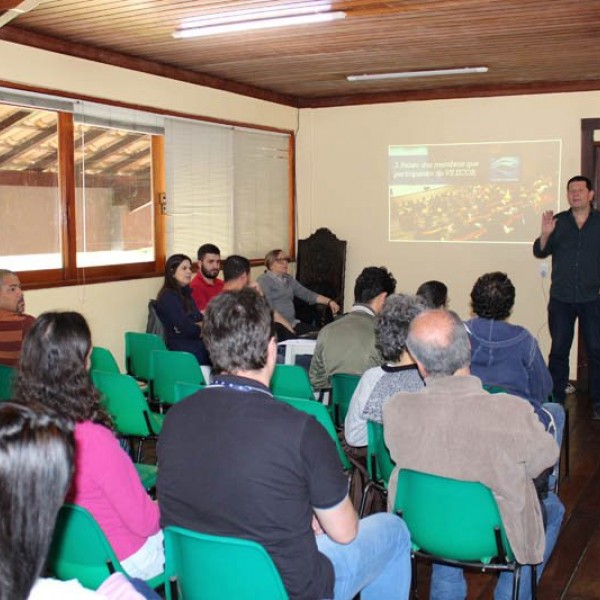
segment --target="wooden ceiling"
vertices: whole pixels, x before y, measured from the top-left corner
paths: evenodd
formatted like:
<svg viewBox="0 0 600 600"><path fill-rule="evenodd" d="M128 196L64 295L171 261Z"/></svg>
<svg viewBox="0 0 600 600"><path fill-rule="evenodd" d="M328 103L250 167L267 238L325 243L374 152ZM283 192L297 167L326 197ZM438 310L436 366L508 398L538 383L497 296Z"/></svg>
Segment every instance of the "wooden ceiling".
<svg viewBox="0 0 600 600"><path fill-rule="evenodd" d="M41 0L37 8L19 15L0 29L0 39L162 75L298 107L315 107L410 100L600 89L600 0L331 0L332 10L344 10L348 17L333 22L188 39L175 39L171 36L184 18L216 14L220 11L302 3L295 0ZM489 72L480 74L355 83L347 82L346 75L449 68L487 65ZM28 3L21 0L0 0L0 11Z"/></svg>

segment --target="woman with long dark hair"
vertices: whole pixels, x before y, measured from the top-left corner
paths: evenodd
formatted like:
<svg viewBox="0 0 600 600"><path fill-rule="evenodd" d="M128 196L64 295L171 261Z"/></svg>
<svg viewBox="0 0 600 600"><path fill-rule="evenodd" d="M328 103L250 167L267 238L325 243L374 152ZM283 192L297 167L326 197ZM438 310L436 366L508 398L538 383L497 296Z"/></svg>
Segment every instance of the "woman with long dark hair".
<svg viewBox="0 0 600 600"><path fill-rule="evenodd" d="M163 572L164 556L158 506L145 492L130 457L124 452L112 431L110 418L101 405L98 392L93 385L88 370L92 344L90 330L83 316L75 312L48 312L41 315L33 325L24 340L15 393L16 399L25 404L38 403L75 422L74 432L76 448L74 479L66 501L85 507L95 518L106 535L123 567L130 576L147 580Z"/></svg>
<svg viewBox="0 0 600 600"><path fill-rule="evenodd" d="M165 327L167 348L174 350L185 351L194 354L201 366L210 364L209 356L201 337L201 323L203 318L191 294L190 283L192 276L191 259L183 254L174 254L166 261L164 283L157 296L157 313Z"/></svg>

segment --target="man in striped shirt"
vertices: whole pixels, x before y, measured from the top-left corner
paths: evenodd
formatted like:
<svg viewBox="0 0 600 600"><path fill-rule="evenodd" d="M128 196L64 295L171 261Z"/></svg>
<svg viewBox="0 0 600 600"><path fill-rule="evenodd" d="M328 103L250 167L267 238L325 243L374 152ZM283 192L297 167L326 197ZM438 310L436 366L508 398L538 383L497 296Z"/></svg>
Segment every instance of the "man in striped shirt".
<svg viewBox="0 0 600 600"><path fill-rule="evenodd" d="M15 366L19 360L23 338L34 321L34 317L24 313L25 305L20 280L16 274L8 270L0 269L0 364Z"/></svg>

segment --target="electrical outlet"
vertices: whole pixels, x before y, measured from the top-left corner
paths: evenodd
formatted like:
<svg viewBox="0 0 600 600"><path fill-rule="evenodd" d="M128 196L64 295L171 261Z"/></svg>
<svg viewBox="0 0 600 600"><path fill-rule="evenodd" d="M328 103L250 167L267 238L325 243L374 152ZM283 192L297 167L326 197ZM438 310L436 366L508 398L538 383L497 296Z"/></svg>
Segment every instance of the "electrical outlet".
<svg viewBox="0 0 600 600"><path fill-rule="evenodd" d="M546 278L548 275L549 271L549 267L548 262L544 261L539 264L539 273L542 278Z"/></svg>

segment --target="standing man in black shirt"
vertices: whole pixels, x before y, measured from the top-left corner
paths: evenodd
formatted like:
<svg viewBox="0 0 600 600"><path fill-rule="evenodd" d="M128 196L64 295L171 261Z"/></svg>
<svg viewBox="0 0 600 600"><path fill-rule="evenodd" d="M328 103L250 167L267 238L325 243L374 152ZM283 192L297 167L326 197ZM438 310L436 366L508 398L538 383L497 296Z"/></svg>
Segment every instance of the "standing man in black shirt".
<svg viewBox="0 0 600 600"><path fill-rule="evenodd" d="M534 241L533 252L536 257L544 258L552 254L552 281L548 308L549 326L552 342L549 360L549 368L553 381L553 392L557 401L564 402L569 373L569 356L574 334L574 324L578 317L589 360L589 394L592 402L594 419L600 421L600 215L591 205L594 194L591 181L587 177L577 176L570 179L567 185L567 196L570 209L555 215L550 211L543 212L541 236Z"/></svg>
<svg viewBox="0 0 600 600"><path fill-rule="evenodd" d="M291 599L352 599L359 591L363 600L408 599L410 580L410 552L409 535L403 520L391 514L376 514L359 521L347 493L347 483L332 440L315 419L273 398L268 387L276 360L276 346L271 312L265 299L247 288L237 292L224 292L211 301L205 315L203 332L216 374L210 386L177 404L167 413L158 449L160 468L157 488L163 527L174 525L210 534L243 538L261 543L273 559Z"/></svg>

